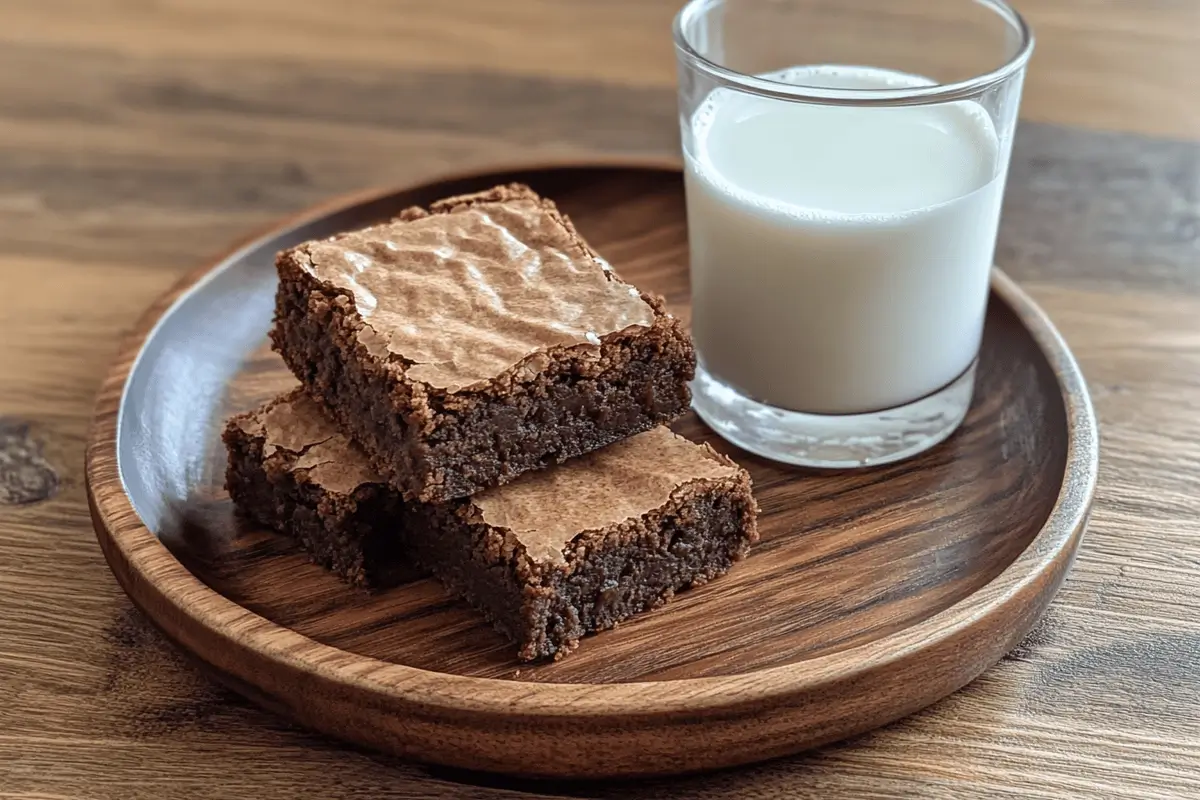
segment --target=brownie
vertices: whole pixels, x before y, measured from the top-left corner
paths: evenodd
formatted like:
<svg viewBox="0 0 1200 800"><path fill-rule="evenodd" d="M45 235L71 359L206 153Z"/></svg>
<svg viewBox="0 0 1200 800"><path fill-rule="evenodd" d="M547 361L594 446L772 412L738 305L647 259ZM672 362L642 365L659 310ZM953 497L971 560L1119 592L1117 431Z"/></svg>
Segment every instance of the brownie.
<svg viewBox="0 0 1200 800"><path fill-rule="evenodd" d="M403 503L395 492L370 470L358 449L343 436L330 434L330 425L300 390L281 397L254 412L231 418L222 436L229 454L225 485L241 512L257 523L285 533L297 540L315 562L359 587L384 587L412 574L410 559L404 557Z"/></svg>
<svg viewBox="0 0 1200 800"><path fill-rule="evenodd" d="M519 184L435 202L429 209L410 208L388 223L300 245L277 256L279 280L273 343L296 376L366 454L375 470L409 499L439 503L511 481L520 474L584 454L676 418L688 408L695 365L694 347L679 321L665 311L662 299L627 284L588 246L554 204Z"/></svg>
<svg viewBox="0 0 1200 800"><path fill-rule="evenodd" d="M756 513L749 476L728 458L658 427L566 463L537 472L475 496L437 504L404 501L400 494L373 474L363 453L341 434L304 390L296 390L253 412L231 419L224 435L230 454L227 486L237 506L254 519L296 537L318 561L354 583L386 588L399 562L428 569L477 608L518 645L520 660L559 657L571 651L585 634L613 627L622 619L665 603L678 591L724 574L757 538Z"/></svg>

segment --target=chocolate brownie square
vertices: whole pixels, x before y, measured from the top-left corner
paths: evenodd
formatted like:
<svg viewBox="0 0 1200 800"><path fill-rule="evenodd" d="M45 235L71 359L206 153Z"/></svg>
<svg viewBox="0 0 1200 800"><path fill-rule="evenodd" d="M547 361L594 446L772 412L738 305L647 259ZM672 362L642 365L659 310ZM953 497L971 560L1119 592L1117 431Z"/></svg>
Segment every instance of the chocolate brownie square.
<svg viewBox="0 0 1200 800"><path fill-rule="evenodd" d="M230 453L227 486L237 506L252 518L294 536L323 564L355 583L386 587L402 562L428 569L477 608L518 645L519 659L558 658L573 650L583 635L612 627L634 614L662 605L678 591L724 574L757 538L755 505L748 474L727 458L660 427L475 496L439 504L407 502L372 473L365 458L301 389L228 422L224 437Z"/></svg>
<svg viewBox="0 0 1200 800"><path fill-rule="evenodd" d="M300 245L277 256L279 283L273 343L293 372L346 433L362 447L375 470L410 499L439 503L510 481L525 472L568 460L676 418L689 407L695 352L680 322L665 311L663 301L622 281L554 206L525 186L513 185L435 202L428 210L413 207L388 223Z"/></svg>

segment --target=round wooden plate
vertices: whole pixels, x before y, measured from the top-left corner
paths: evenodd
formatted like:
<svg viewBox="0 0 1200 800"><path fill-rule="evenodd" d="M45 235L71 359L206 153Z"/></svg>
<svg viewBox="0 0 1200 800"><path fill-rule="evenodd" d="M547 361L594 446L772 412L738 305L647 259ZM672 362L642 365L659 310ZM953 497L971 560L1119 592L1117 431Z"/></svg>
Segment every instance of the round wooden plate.
<svg viewBox="0 0 1200 800"><path fill-rule="evenodd" d="M768 463L726 445L691 415L674 427L731 454L751 471L761 509L761 543L726 577L681 594L671 604L585 642L561 662L520 666L512 646L431 580L418 578L385 593L361 594L310 563L291 541L238 520L222 487L225 457L217 435L224 418L293 386L293 380L266 344L275 284L273 253L287 245L376 221L412 204L518 179L559 202L585 236L629 281L665 295L677 314L688 315L687 251L681 177L665 165L548 167L463 177L338 202L291 221L184 280L150 309L130 337L100 392L87 455L88 492L100 544L117 579L137 604L169 637L237 690L314 728L379 749L447 765L527 775L606 776L694 771L767 759L861 732L914 712L967 684L1017 643L1046 608L1068 568L1085 526L1097 472L1097 434L1085 384L1069 351L1041 310L1004 275L995 273L974 405L962 429L947 442L909 463L861 471L814 473Z"/></svg>

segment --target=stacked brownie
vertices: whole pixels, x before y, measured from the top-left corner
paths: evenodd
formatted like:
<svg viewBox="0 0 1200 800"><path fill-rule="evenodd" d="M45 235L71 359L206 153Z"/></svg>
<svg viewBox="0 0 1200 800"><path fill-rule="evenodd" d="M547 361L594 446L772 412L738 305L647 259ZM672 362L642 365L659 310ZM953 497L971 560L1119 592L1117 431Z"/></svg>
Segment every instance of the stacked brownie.
<svg viewBox="0 0 1200 800"><path fill-rule="evenodd" d="M757 536L749 476L731 461L662 427L687 409L695 353L680 323L664 310L663 301L622 281L553 205L524 186L512 185L407 210L391 222L298 246L280 254L274 345L301 383L297 389L229 422L224 436L230 455L227 485L236 504L251 518L295 537L317 561L358 586L385 587L401 565L415 564L432 572L516 641L522 660L565 655L585 635L667 601L677 591L727 572Z"/></svg>

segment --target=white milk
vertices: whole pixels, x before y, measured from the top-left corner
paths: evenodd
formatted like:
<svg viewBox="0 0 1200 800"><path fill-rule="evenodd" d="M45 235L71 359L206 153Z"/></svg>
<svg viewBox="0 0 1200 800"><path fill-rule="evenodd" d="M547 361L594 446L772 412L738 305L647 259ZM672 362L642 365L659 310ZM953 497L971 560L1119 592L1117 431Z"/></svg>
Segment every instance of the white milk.
<svg viewBox="0 0 1200 800"><path fill-rule="evenodd" d="M892 408L918 399L952 382L970 366L979 346L1003 188L999 141L986 111L971 101L931 107L847 108L788 103L717 89L692 118L692 144L685 155L695 340L708 372L761 402L798 411L844 414ZM874 68L798 67L764 77L809 85L872 89L930 85L924 78Z"/></svg>

